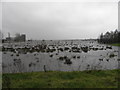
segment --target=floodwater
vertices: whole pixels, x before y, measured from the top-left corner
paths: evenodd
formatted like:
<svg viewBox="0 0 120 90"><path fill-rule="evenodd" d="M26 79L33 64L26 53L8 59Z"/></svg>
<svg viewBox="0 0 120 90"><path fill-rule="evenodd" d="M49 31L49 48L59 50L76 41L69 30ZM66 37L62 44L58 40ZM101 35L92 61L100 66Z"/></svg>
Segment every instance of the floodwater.
<svg viewBox="0 0 120 90"><path fill-rule="evenodd" d="M8 47L10 46L14 48L18 48L26 46L31 46L31 47L43 43L49 46L49 48L53 48L52 44L53 46L54 44L54 49L57 49L53 52L31 52L33 53L28 52L24 54L25 53L17 53L8 51L4 51L2 54L2 72L5 73L12 73L23 72L27 72L46 71L74 71L93 70L101 70L114 69L118 69L118 63L120 62L118 58L118 51L120 47L112 46L112 49L106 48L109 45L99 44L95 41L90 41L72 40L65 40L63 41L43 41L45 42L39 41L31 41L23 43L7 43L3 44L4 47ZM97 49L99 50L88 49L88 52L86 52L82 51L81 47L85 47L86 46L94 48L99 48ZM77 47L81 48L80 49L80 52L72 52L70 51L72 46ZM68 46L69 50L59 51L58 52L57 48L64 48ZM67 58L67 60L64 59L60 59L60 57L64 57L66 56ZM100 48L102 48L102 49L98 49ZM66 62L68 60L67 64ZM16 44L16 47L15 46Z"/></svg>

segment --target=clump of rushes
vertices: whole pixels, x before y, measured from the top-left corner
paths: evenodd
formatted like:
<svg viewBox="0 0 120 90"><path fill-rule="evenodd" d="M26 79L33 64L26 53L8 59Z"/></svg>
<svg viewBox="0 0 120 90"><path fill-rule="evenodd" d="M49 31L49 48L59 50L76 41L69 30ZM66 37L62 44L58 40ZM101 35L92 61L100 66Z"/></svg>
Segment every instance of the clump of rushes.
<svg viewBox="0 0 120 90"><path fill-rule="evenodd" d="M77 56L78 59L80 59L80 56Z"/></svg>
<svg viewBox="0 0 120 90"><path fill-rule="evenodd" d="M99 61L103 61L103 59L99 59Z"/></svg>
<svg viewBox="0 0 120 90"><path fill-rule="evenodd" d="M6 54L6 52L2 53L5 54Z"/></svg>
<svg viewBox="0 0 120 90"><path fill-rule="evenodd" d="M76 57L77 56L73 56L74 60Z"/></svg>
<svg viewBox="0 0 120 90"><path fill-rule="evenodd" d="M65 56L62 58L66 59L69 57Z"/></svg>
<svg viewBox="0 0 120 90"><path fill-rule="evenodd" d="M52 53L50 56L51 57L53 57Z"/></svg>
<svg viewBox="0 0 120 90"><path fill-rule="evenodd" d="M32 65L32 63L30 63L29 66L30 68Z"/></svg>
<svg viewBox="0 0 120 90"><path fill-rule="evenodd" d="M39 62L39 60L35 61L38 62Z"/></svg>
<svg viewBox="0 0 120 90"><path fill-rule="evenodd" d="M19 56L19 54L16 54L16 56Z"/></svg>
<svg viewBox="0 0 120 90"><path fill-rule="evenodd" d="M64 57L59 57L58 59L62 61L64 60Z"/></svg>
<svg viewBox="0 0 120 90"><path fill-rule="evenodd" d="M107 59L105 60L109 62L109 59Z"/></svg>
<svg viewBox="0 0 120 90"><path fill-rule="evenodd" d="M66 59L64 63L64 64L68 64L68 65L72 64L72 60L71 62L70 59Z"/></svg>
<svg viewBox="0 0 120 90"><path fill-rule="evenodd" d="M85 47L81 47L82 51L86 53L88 52L88 47L87 46Z"/></svg>
<svg viewBox="0 0 120 90"><path fill-rule="evenodd" d="M10 55L13 56L13 54Z"/></svg>
<svg viewBox="0 0 120 90"><path fill-rule="evenodd" d="M110 54L109 56L110 58L115 57L115 54Z"/></svg>
<svg viewBox="0 0 120 90"><path fill-rule="evenodd" d="M62 61L68 59L68 57L66 56L61 57L57 58Z"/></svg>
<svg viewBox="0 0 120 90"><path fill-rule="evenodd" d="M120 61L120 59L116 59L119 61Z"/></svg>

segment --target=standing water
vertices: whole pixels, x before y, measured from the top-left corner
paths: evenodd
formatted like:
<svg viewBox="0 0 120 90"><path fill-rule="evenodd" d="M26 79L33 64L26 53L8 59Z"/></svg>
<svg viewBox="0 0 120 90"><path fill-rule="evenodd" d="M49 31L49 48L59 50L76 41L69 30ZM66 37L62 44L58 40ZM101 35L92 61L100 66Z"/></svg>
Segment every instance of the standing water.
<svg viewBox="0 0 120 90"><path fill-rule="evenodd" d="M98 70L117 69L118 67L118 61L119 63L118 54L118 49L119 47L101 44L98 44L97 41L84 40L70 40L56 41L52 40L50 41L30 41L18 43L14 43L8 44L9 43L4 43L2 49L3 49L2 60L2 67L3 73L9 73L26 72L45 71L74 71L93 70Z"/></svg>

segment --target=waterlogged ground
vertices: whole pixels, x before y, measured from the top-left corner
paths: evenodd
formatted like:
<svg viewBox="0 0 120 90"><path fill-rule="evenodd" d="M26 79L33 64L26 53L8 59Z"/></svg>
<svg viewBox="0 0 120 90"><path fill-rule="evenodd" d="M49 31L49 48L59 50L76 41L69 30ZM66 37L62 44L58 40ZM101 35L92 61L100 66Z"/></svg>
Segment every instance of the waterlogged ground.
<svg viewBox="0 0 120 90"><path fill-rule="evenodd" d="M98 44L96 41L92 41L72 40L66 40L62 41L31 41L23 43L4 43L3 46L2 63L2 67L3 73L8 73L25 72L44 71L74 71L93 70L97 70L118 69L118 64L120 61L120 59L118 59L118 48L120 47L115 46L111 46L102 44Z"/></svg>

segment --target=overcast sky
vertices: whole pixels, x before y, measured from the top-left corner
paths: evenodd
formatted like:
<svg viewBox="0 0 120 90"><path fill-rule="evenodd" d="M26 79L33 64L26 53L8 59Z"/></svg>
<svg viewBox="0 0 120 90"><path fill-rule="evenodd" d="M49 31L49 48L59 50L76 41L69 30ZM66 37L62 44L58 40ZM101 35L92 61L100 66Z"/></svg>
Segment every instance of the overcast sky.
<svg viewBox="0 0 120 90"><path fill-rule="evenodd" d="M10 32L12 36L13 35L16 33L24 33L27 35L27 39L50 39L48 40L55 39L77 39L96 38L98 37L100 33L117 29L118 27L118 3L116 2L90 2L84 1L86 2L3 2L2 5L2 30L5 34L6 36L7 32Z"/></svg>

